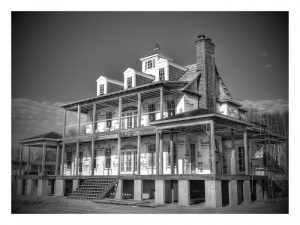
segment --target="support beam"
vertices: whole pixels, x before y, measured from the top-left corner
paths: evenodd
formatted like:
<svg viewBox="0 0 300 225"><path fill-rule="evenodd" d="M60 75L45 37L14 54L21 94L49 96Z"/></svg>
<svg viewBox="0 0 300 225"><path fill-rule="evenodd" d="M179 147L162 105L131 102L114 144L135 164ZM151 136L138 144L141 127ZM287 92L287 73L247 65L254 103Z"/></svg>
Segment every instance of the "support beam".
<svg viewBox="0 0 300 225"><path fill-rule="evenodd" d="M236 207L238 204L238 195L237 180L231 180L228 182L229 188L228 186L229 190L229 205L232 207Z"/></svg>
<svg viewBox="0 0 300 225"><path fill-rule="evenodd" d="M118 175L120 175L121 170L120 172L121 166L121 139L119 135L117 141L118 139L117 149L118 147Z"/></svg>
<svg viewBox="0 0 300 225"><path fill-rule="evenodd" d="M75 172L76 176L78 176L79 166L79 142L76 143L76 148L75 163Z"/></svg>
<svg viewBox="0 0 300 225"><path fill-rule="evenodd" d="M57 145L56 153L56 157L55 172L56 177L59 173L59 158L60 148L58 143Z"/></svg>
<svg viewBox="0 0 300 225"><path fill-rule="evenodd" d="M45 172L45 166L46 152L46 144L45 142L42 146L42 172L41 170L42 176L43 176Z"/></svg>
<svg viewBox="0 0 300 225"><path fill-rule="evenodd" d="M138 201L142 201L143 189L143 180L134 180L134 200Z"/></svg>
<svg viewBox="0 0 300 225"><path fill-rule="evenodd" d="M64 196L65 192L65 180L63 179L56 179L55 182L54 196Z"/></svg>
<svg viewBox="0 0 300 225"><path fill-rule="evenodd" d="M249 162L248 158L249 154L248 149L248 142L247 131L245 128L244 135L244 145L245 161L245 175L248 175L249 173Z"/></svg>
<svg viewBox="0 0 300 225"><path fill-rule="evenodd" d="M178 180L178 204L180 205L189 206L190 204L190 181L188 180Z"/></svg>
<svg viewBox="0 0 300 225"><path fill-rule="evenodd" d="M251 193L250 180L244 180L243 183L243 200L244 204L248 204L251 203Z"/></svg>
<svg viewBox="0 0 300 225"><path fill-rule="evenodd" d="M221 180L205 180L205 207L213 207L211 208L221 207L222 205L222 195Z"/></svg>
<svg viewBox="0 0 300 225"><path fill-rule="evenodd" d="M91 172L91 176L94 176L94 170L95 164L94 166L95 152L95 142L94 138L92 138L91 147L91 164L90 162L91 169L90 167Z"/></svg>
<svg viewBox="0 0 300 225"><path fill-rule="evenodd" d="M81 106L79 104L78 106L78 110L77 114L79 115L77 115L78 119L77 117L78 122L77 129L77 134L79 137L80 133L80 121L81 117L80 119L81 110Z"/></svg>
<svg viewBox="0 0 300 225"><path fill-rule="evenodd" d="M28 148L28 168L31 169L31 149L29 145Z"/></svg>
<svg viewBox="0 0 300 225"><path fill-rule="evenodd" d="M256 200L261 201L259 200L263 200L263 194L264 196L263 189L263 185L261 180L256 180Z"/></svg>
<svg viewBox="0 0 300 225"><path fill-rule="evenodd" d="M164 103L163 88L162 86L160 89L160 111L161 119L163 119L163 115Z"/></svg>
<svg viewBox="0 0 300 225"><path fill-rule="evenodd" d="M63 142L62 146L61 157L61 162L60 175L63 176L64 174L64 161L65 149L65 145Z"/></svg>
<svg viewBox="0 0 300 225"><path fill-rule="evenodd" d="M231 140L232 150L231 154L232 152L231 157L231 173L232 175L236 175L237 173L237 167L236 152L234 139L235 137L234 138L234 133L232 129L231 132Z"/></svg>
<svg viewBox="0 0 300 225"><path fill-rule="evenodd" d="M142 94L138 93L138 116L137 120L138 124L138 127L141 127L141 95Z"/></svg>
<svg viewBox="0 0 300 225"><path fill-rule="evenodd" d="M170 138L170 150L171 166L171 174L174 174L174 145L173 138L173 134L171 131Z"/></svg>
<svg viewBox="0 0 300 225"><path fill-rule="evenodd" d="M141 136L142 135L138 134L137 139L137 174L140 175L140 161L141 145Z"/></svg>
<svg viewBox="0 0 300 225"><path fill-rule="evenodd" d="M93 103L93 114L92 123L93 123L92 127L93 131L91 132L95 133L96 129L96 103Z"/></svg>
<svg viewBox="0 0 300 225"><path fill-rule="evenodd" d="M120 200L122 199L123 189L123 180L121 179L119 179L117 188L115 196L115 199Z"/></svg>
<svg viewBox="0 0 300 225"><path fill-rule="evenodd" d="M217 173L216 168L216 156L215 149L216 151L215 144L215 128L213 119L210 123L210 140L212 159L212 174L216 174Z"/></svg>
<svg viewBox="0 0 300 225"><path fill-rule="evenodd" d="M37 195L38 196L47 196L48 194L48 180L46 179L38 179Z"/></svg>
<svg viewBox="0 0 300 225"><path fill-rule="evenodd" d="M27 179L26 182L26 193L25 194L27 195L31 195L32 193L33 180L31 179Z"/></svg>
<svg viewBox="0 0 300 225"><path fill-rule="evenodd" d="M160 132L160 136L159 149L159 159L160 157L159 164L159 169L160 167L159 172L161 174L163 174L163 134L164 133Z"/></svg>
<svg viewBox="0 0 300 225"><path fill-rule="evenodd" d="M19 175L22 175L22 168L23 154L23 146L21 143L20 147L19 158Z"/></svg>
<svg viewBox="0 0 300 225"><path fill-rule="evenodd" d="M78 179L75 179L73 180L72 191L78 190L77 189L79 186L79 180Z"/></svg>
<svg viewBox="0 0 300 225"><path fill-rule="evenodd" d="M122 116L122 99L123 98L119 97L119 116L118 114L119 118L119 130L123 129L122 128L122 120L121 122Z"/></svg>
<svg viewBox="0 0 300 225"><path fill-rule="evenodd" d="M66 121L67 117L66 119L67 115L67 111L68 110L64 109L64 113L63 126L63 137L65 137L66 129Z"/></svg>
<svg viewBox="0 0 300 225"><path fill-rule="evenodd" d="M165 204L166 193L165 192L165 180L155 180L155 203L158 204Z"/></svg>
<svg viewBox="0 0 300 225"><path fill-rule="evenodd" d="M158 143L160 143L159 134L159 130L156 130L156 155L155 153L156 159L155 158L156 162L155 161L156 168L156 174L159 174L159 148L160 144Z"/></svg>

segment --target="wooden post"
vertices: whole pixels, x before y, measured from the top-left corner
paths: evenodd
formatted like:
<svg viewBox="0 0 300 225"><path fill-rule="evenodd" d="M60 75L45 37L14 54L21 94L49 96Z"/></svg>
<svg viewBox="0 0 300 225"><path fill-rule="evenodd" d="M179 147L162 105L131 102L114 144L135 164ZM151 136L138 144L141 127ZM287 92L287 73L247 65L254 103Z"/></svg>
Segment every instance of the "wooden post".
<svg viewBox="0 0 300 225"><path fill-rule="evenodd" d="M122 120L121 122L122 116L122 99L123 98L119 97L119 130L123 129L122 128Z"/></svg>
<svg viewBox="0 0 300 225"><path fill-rule="evenodd" d="M80 133L80 118L81 108L79 104L78 106L78 121L77 134L79 137Z"/></svg>
<svg viewBox="0 0 300 225"><path fill-rule="evenodd" d="M156 169L156 174L159 174L159 151L160 143L159 145L160 141L159 136L159 131L157 128L156 133L156 155L155 153L156 159L156 163L155 161Z"/></svg>
<svg viewBox="0 0 300 225"><path fill-rule="evenodd" d="M77 140L76 147L75 164L75 172L76 176L78 176L79 164L79 143Z"/></svg>
<svg viewBox="0 0 300 225"><path fill-rule="evenodd" d="M234 133L232 128L231 133L231 137L232 153L232 160L231 164L232 163L231 167L232 169L231 174L236 175L237 173L236 157L235 145L234 140Z"/></svg>
<svg viewBox="0 0 300 225"><path fill-rule="evenodd" d="M23 146L21 143L20 147L19 158L19 175L22 175L22 168L23 154Z"/></svg>
<svg viewBox="0 0 300 225"><path fill-rule="evenodd" d="M244 146L245 162L245 174L248 175L249 173L249 167L248 152L248 146L247 129L245 129L244 134Z"/></svg>
<svg viewBox="0 0 300 225"><path fill-rule="evenodd" d="M62 144L61 159L61 164L60 173L62 177L64 174L64 159L65 149L65 145L63 142Z"/></svg>
<svg viewBox="0 0 300 225"><path fill-rule="evenodd" d="M142 94L138 93L138 116L137 120L138 124L138 127L141 127L141 95Z"/></svg>
<svg viewBox="0 0 300 225"><path fill-rule="evenodd" d="M63 137L65 137L66 129L66 123L67 111L68 110L64 109L64 113L63 126Z"/></svg>
<svg viewBox="0 0 300 225"><path fill-rule="evenodd" d="M57 144L56 157L55 172L56 177L59 173L58 174L59 164L59 153L60 147L59 149L59 144Z"/></svg>
<svg viewBox="0 0 300 225"><path fill-rule="evenodd" d="M160 161L160 166L159 164L160 168L160 174L163 174L163 134L164 133L160 132L160 140L159 144L160 142L159 150L160 148L159 152L160 156L159 155Z"/></svg>
<svg viewBox="0 0 300 225"><path fill-rule="evenodd" d="M173 153L174 149L173 134L173 132L171 132L170 137L170 150L171 166L171 174L174 174L174 159L173 155L174 157L174 151Z"/></svg>
<svg viewBox="0 0 300 225"><path fill-rule="evenodd" d="M214 122L213 119L210 123L210 129L211 133L210 138L211 139L210 142L211 146L209 147L211 147L212 161L212 174L216 174L217 173L216 168L216 162L215 145L215 129Z"/></svg>
<svg viewBox="0 0 300 225"><path fill-rule="evenodd" d="M93 137L91 144L91 161L90 165L91 167L91 176L94 176L94 166L95 168L94 162L95 156L94 158L95 152L95 141Z"/></svg>
<svg viewBox="0 0 300 225"><path fill-rule="evenodd" d="M140 156L141 142L141 136L138 132L137 141L137 174L140 175Z"/></svg>
<svg viewBox="0 0 300 225"><path fill-rule="evenodd" d="M46 152L46 144L45 142L42 146L42 177L44 174L45 170L45 166Z"/></svg>
<svg viewBox="0 0 300 225"><path fill-rule="evenodd" d="M95 133L96 129L96 103L94 103L93 106L93 119L92 117L93 126L92 124L93 133Z"/></svg>
<svg viewBox="0 0 300 225"><path fill-rule="evenodd" d="M31 171L31 158L30 160L31 157L30 152L31 150L29 145L28 148L28 167Z"/></svg>
<svg viewBox="0 0 300 225"><path fill-rule="evenodd" d="M121 170L120 172L121 166L121 139L119 135L118 137L118 146L117 144L118 152L118 175L120 175L120 174Z"/></svg>
<svg viewBox="0 0 300 225"><path fill-rule="evenodd" d="M160 109L161 119L163 119L163 108L164 110L163 97L164 97L163 94L163 87L161 87L160 90L160 107L161 105Z"/></svg>

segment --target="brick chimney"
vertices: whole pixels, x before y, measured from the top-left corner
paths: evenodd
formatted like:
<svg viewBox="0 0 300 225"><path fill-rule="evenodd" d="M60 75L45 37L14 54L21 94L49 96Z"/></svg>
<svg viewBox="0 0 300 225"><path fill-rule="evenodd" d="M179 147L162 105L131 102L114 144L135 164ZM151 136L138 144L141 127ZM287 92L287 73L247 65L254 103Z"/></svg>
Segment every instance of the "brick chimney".
<svg viewBox="0 0 300 225"><path fill-rule="evenodd" d="M196 41L196 57L197 71L201 71L200 83L199 90L202 94L199 104L199 107L208 109L214 112L216 111L216 88L215 65L215 61L214 52L215 54L214 45L211 41L212 40L204 35L199 35Z"/></svg>

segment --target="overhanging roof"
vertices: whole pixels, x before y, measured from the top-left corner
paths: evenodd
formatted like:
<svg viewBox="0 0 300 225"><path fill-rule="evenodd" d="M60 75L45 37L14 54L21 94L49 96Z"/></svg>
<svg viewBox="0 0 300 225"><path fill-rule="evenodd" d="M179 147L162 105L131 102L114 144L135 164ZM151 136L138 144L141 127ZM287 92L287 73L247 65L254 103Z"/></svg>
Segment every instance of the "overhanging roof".
<svg viewBox="0 0 300 225"><path fill-rule="evenodd" d="M27 143L39 141L57 141L62 138L62 135L58 133L54 132L50 132L43 134L39 135L24 139L19 141L19 143Z"/></svg>

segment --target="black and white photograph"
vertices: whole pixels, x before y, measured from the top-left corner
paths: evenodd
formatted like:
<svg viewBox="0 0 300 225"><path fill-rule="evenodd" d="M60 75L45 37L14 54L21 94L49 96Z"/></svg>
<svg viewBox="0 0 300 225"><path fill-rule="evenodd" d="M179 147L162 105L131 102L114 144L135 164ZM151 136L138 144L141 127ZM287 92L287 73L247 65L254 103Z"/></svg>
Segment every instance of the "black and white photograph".
<svg viewBox="0 0 300 225"><path fill-rule="evenodd" d="M272 11L202 11L200 7L191 11L104 11L16 10L10 10L11 53L11 108L10 121L11 125L10 152L5 160L10 159L10 181L2 182L10 185L10 212L13 217L17 214L31 214L32 224L49 224L34 220L34 214L98 214L100 220L104 214L131 214L134 221L135 214L256 214L290 214L291 188L289 171L296 173L290 166L289 160L298 148L290 145L289 86L290 13L286 10Z"/></svg>

